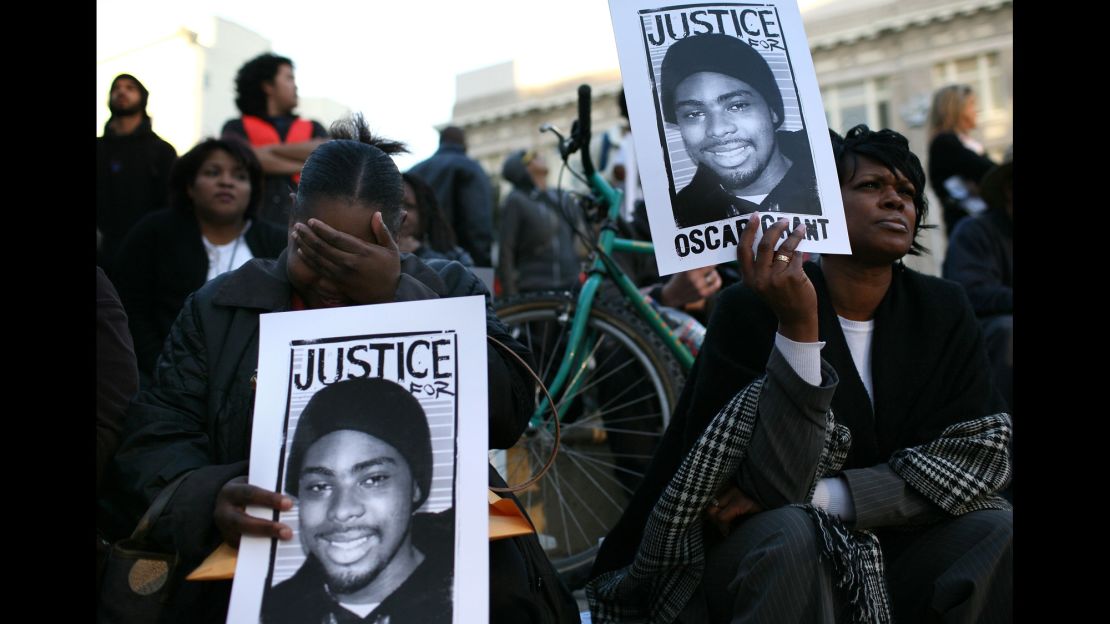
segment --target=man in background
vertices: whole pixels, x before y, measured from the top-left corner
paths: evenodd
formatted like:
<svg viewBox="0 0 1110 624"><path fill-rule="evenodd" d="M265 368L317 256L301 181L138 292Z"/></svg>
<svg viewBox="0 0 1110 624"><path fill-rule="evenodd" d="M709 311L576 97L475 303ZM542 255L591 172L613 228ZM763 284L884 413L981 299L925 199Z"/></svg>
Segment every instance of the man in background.
<svg viewBox="0 0 1110 624"><path fill-rule="evenodd" d="M493 194L489 178L478 162L466 156L465 132L460 127L450 126L441 131L439 149L432 157L414 166L409 172L422 178L434 189L440 209L454 230L459 245L469 253L477 267L492 267L491 251Z"/></svg>
<svg viewBox="0 0 1110 624"><path fill-rule="evenodd" d="M98 264L111 277L116 253L123 239L132 226L143 216L168 205L169 174L176 157L176 149L152 131L151 119L146 110L149 93L139 80L130 74L121 74L112 81L108 105L112 115L105 125L104 134L96 141L97 171L96 191L97 195Z"/></svg>

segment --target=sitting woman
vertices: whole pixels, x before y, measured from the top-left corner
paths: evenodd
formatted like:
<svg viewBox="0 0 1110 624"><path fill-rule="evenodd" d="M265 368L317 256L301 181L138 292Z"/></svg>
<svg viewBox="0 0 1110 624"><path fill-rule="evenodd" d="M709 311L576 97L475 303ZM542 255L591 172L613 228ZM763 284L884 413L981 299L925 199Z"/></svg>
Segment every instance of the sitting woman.
<svg viewBox="0 0 1110 624"><path fill-rule="evenodd" d="M147 215L127 235L117 256L114 279L129 320L140 372L146 383L153 372L157 356L187 296L218 275L237 268L253 258L276 258L286 246L286 235L281 228L254 218L263 189L261 165L249 147L234 141L207 139L176 161L170 175L171 207Z"/></svg>
<svg viewBox="0 0 1110 624"><path fill-rule="evenodd" d="M263 313L488 294L481 282L457 262L431 261L427 264L412 255L399 252L395 240L402 218L402 179L391 155L405 149L401 144L372 137L361 116L332 124L330 141L316 148L306 161L291 212L287 248L274 260L256 259L209 282L187 298L165 344L150 387L140 392L129 408L120 446L108 473L109 485L100 501L101 518L115 527L114 539L127 534L164 488L176 486L164 512L152 522L150 535L157 546L178 555L169 601L163 611L172 622L226 622L230 581L184 582L184 577L223 541L237 547L242 534L292 540L290 526L246 514L248 504L289 511L293 499L247 482L256 372L258 366L260 317ZM535 534L489 542L491 622L577 622L576 605L543 553ZM533 383L517 357L529 360L530 351L512 338L487 305L487 334L512 349L516 357L487 343L489 446L504 449L516 443L532 411ZM490 485L505 485L490 465Z"/></svg>
<svg viewBox="0 0 1110 624"><path fill-rule="evenodd" d="M439 209L434 191L424 180L412 173L403 173L404 193L402 204L407 214L401 228L397 243L400 251L411 253L424 260L434 259L455 260L468 267L475 266L472 258L463 248L458 246L454 231Z"/></svg>
<svg viewBox="0 0 1110 624"><path fill-rule="evenodd" d="M802 224L774 251L789 226L783 219L768 229L753 254L757 216L750 217L739 246L743 283L723 291L700 354L649 473L600 550L587 591L595 622L682 622L1010 621L1012 610L1012 508L995 494L1009 477L1010 422L993 387L976 317L959 285L913 272L900 262L904 255L922 251L915 239L925 219L924 171L902 135L858 126L832 141L853 255L822 255L818 263L804 263L795 249L805 235Z"/></svg>

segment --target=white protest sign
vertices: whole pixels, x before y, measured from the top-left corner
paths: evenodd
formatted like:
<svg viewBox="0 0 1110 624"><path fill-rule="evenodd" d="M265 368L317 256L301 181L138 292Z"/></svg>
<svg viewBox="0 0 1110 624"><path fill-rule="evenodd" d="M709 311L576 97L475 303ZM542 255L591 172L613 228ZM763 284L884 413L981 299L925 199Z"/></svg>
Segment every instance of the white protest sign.
<svg viewBox="0 0 1110 624"><path fill-rule="evenodd" d="M803 222L808 229L799 251L841 254L851 253L828 129L819 90L796 0L738 3L667 4L654 0L610 0L610 8L647 212L660 275L664 275L735 260L740 235L753 211L761 213L761 234L781 217L791 221L790 231Z"/></svg>
<svg viewBox="0 0 1110 624"><path fill-rule="evenodd" d="M370 612L431 622L485 621L488 617L487 388L485 298L467 297L266 314L261 316L259 358L250 458L249 483L295 497L295 507L289 513L249 507L251 515L278 520L294 528L292 541L244 537L240 546L227 622L320 621L336 609L346 609L364 617Z"/></svg>

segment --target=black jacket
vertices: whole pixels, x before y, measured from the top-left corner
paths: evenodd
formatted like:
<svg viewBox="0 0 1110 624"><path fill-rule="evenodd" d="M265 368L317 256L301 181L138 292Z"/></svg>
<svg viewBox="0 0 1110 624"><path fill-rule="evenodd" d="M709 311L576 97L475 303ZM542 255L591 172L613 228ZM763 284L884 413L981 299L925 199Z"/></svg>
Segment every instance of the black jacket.
<svg viewBox="0 0 1110 624"><path fill-rule="evenodd" d="M509 158L503 169L503 175L514 187L502 204L497 272L500 278L504 296L511 296L523 291L561 290L573 288L582 269L582 254L575 241L574 228L582 229L579 207L572 202L567 195L536 188L521 158Z"/></svg>
<svg viewBox="0 0 1110 624"><path fill-rule="evenodd" d="M453 539L454 517L453 508L437 514L415 514L411 526L412 545L426 557L409 577L371 612L363 618L341 606L325 587L325 575L321 564L310 555L294 575L270 589L264 595L261 618L262 624L452 624L452 585L454 565Z"/></svg>
<svg viewBox="0 0 1110 624"><path fill-rule="evenodd" d="M943 208L943 218L946 232L950 238L957 223L969 214L956 199L952 197L945 185L946 181L953 176L958 176L968 183L978 185L984 176L995 164L988 156L978 154L964 145L955 133L945 132L934 137L929 146L928 179Z"/></svg>
<svg viewBox="0 0 1110 624"><path fill-rule="evenodd" d="M934 440L948 425L1004 410L992 384L981 332L963 290L958 285L895 265L892 284L876 311L872 349L873 405L855 367L819 266L808 262L805 271L814 283L818 299L819 339L826 342L821 356L840 376L831 407L838 421L851 429L852 444L844 465L845 475L851 485L855 469L863 472L885 463L894 451ZM591 577L630 564L639 544L647 518L684 456L712 419L736 393L764 373L778 324L775 314L754 292L741 283L724 291L709 326L702 349L689 376L669 426L644 479L616 525L602 543ZM740 470L760 470L745 463Z"/></svg>
<svg viewBox="0 0 1110 624"><path fill-rule="evenodd" d="M746 215L756 211L765 212L771 211L815 215L822 214L812 159L810 152L807 133L803 130L792 132L782 131L774 133L780 150L792 163L786 174L776 187L758 204L737 197L722 187L719 176L708 167L700 166L691 182L678 193L673 202L673 210L677 227L684 228L709 223L731 217Z"/></svg>
<svg viewBox="0 0 1110 624"><path fill-rule="evenodd" d="M122 425L128 404L139 388L139 378L132 338L127 328L128 319L116 290L101 268L97 267L96 381L97 389L97 489L99 494L103 471L119 444Z"/></svg>
<svg viewBox="0 0 1110 624"><path fill-rule="evenodd" d="M130 135L116 135L106 123L104 136L96 138L97 173L96 188L97 204L96 225L103 237L97 263L115 280L113 270L115 256L127 233L146 213L168 206L170 170L177 157L175 149L152 131L149 117Z"/></svg>
<svg viewBox="0 0 1110 624"><path fill-rule="evenodd" d="M943 266L943 276L964 286L975 312L980 318L1003 314L1013 314L1013 222L1003 209L993 208L973 218L962 220L951 235Z"/></svg>
<svg viewBox="0 0 1110 624"><path fill-rule="evenodd" d="M439 208L454 231L459 245L469 253L477 267L492 267L491 253L493 196L489 177L476 161L466 156L464 148L457 145L443 144L432 157L412 167L410 173L417 175L434 189Z"/></svg>
<svg viewBox="0 0 1110 624"><path fill-rule="evenodd" d="M197 220L192 214L171 208L157 211L143 218L127 236L118 254L115 269L115 281L127 313L140 371L145 376L151 374L164 342L188 295L202 286L207 280L209 261ZM267 222L255 219L243 238L255 258L276 258L287 245L286 230Z"/></svg>

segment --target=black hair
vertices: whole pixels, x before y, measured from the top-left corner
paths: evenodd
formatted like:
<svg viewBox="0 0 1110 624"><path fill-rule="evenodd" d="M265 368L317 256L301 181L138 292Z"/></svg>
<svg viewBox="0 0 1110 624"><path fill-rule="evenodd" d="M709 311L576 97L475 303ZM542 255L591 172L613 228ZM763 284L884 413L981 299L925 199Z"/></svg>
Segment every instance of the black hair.
<svg viewBox="0 0 1110 624"><path fill-rule="evenodd" d="M262 86L264 82L272 81L279 71L282 65L288 65L292 68L293 64L290 59L270 53L265 53L252 59L239 68L235 79L236 93L235 103L241 114L264 117L267 113L267 98Z"/></svg>
<svg viewBox="0 0 1110 624"><path fill-rule="evenodd" d="M431 186L418 176L412 173L402 173L402 179L412 187L418 216L419 230L416 234L417 239L428 244L434 250L445 253L452 252L457 245L457 240L452 227L447 221L439 208L435 193Z"/></svg>
<svg viewBox="0 0 1110 624"><path fill-rule="evenodd" d="M170 175L170 205L174 208L192 214L195 209L187 191L195 182L199 171L211 154L217 150L225 151L246 169L251 186L250 197L244 217L251 218L255 216L263 194L263 174L261 165L253 151L247 144L240 140L208 138L198 144L176 160L171 168Z"/></svg>
<svg viewBox="0 0 1110 624"><path fill-rule="evenodd" d="M440 136L440 145L451 144L465 146L465 132L462 128L455 126L448 126L441 131Z"/></svg>
<svg viewBox="0 0 1110 624"><path fill-rule="evenodd" d="M925 191L926 175L919 158L910 150L908 139L903 135L891 129L871 130L864 124L859 124L848 130L843 138L830 129L834 158L838 171L838 178L842 184L853 176L858 165L858 157L864 156L881 164L893 172L899 172L909 180L914 188L913 200L915 207L914 237L909 254L920 255L929 251L917 240L922 231L934 227L925 223L928 207Z"/></svg>
<svg viewBox="0 0 1110 624"><path fill-rule="evenodd" d="M402 208L403 189L401 175L391 155L409 152L405 144L372 135L362 115L357 113L333 123L328 132L332 139L314 150L304 164L296 195L296 201L290 214L292 221L302 221L311 215L312 205L318 199L327 197L345 199L366 204L382 211L384 224L395 237L399 231Z"/></svg>

